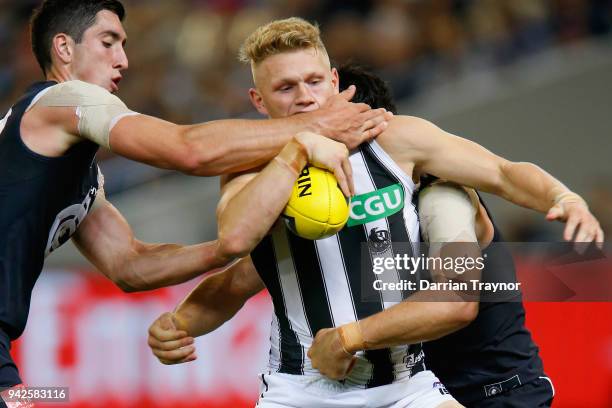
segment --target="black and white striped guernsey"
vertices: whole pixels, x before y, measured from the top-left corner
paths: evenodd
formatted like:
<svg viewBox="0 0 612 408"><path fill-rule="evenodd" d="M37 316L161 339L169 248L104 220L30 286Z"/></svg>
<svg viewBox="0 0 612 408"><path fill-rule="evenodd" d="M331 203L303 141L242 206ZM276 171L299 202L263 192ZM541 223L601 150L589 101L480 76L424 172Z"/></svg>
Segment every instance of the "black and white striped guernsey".
<svg viewBox="0 0 612 408"><path fill-rule="evenodd" d="M400 292L392 296L375 291L373 282L381 277L373 273L372 256L412 255L420 236L416 209L412 203L414 183L393 161L375 140L351 151L350 160L353 170L356 194L351 203L351 217L346 227L336 235L322 240L311 241L300 238L290 232L282 222L277 223L271 234L266 237L250 255L272 298L275 310L271 330L270 370L290 374L319 375L306 355L314 336L321 329L339 326L374 314L392 306L407 296L409 292ZM386 349L357 352L358 361L346 382L359 387L374 387L405 379L425 369L424 355L420 343ZM384 281L415 280L417 275L392 270ZM412 244L397 246L399 242Z"/></svg>

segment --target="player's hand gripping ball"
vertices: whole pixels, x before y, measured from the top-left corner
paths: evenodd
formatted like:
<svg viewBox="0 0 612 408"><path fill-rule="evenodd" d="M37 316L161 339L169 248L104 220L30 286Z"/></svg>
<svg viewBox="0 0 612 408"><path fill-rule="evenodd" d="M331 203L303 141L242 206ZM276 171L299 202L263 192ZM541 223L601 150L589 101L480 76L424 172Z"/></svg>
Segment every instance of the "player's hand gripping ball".
<svg viewBox="0 0 612 408"><path fill-rule="evenodd" d="M312 240L322 239L333 235L342 229L348 220L349 212L349 207L347 199L339 187L336 179L332 173L326 170L316 167L306 166L295 183L291 196L283 212L283 217L289 229L298 236Z"/></svg>

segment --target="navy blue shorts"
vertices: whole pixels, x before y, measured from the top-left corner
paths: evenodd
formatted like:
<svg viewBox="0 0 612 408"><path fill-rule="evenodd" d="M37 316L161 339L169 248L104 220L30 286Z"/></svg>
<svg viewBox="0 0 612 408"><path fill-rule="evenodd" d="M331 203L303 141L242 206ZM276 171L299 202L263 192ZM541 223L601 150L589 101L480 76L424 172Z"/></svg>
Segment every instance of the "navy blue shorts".
<svg viewBox="0 0 612 408"><path fill-rule="evenodd" d="M7 388L23 383L20 377L16 366L9 352L10 344L10 339L0 328L0 388Z"/></svg>
<svg viewBox="0 0 612 408"><path fill-rule="evenodd" d="M550 380L546 377L541 377L512 389L493 396L486 397L478 401L471 402L468 406L471 408L523 408L527 407L531 408L550 407L552 403L554 395L554 389Z"/></svg>

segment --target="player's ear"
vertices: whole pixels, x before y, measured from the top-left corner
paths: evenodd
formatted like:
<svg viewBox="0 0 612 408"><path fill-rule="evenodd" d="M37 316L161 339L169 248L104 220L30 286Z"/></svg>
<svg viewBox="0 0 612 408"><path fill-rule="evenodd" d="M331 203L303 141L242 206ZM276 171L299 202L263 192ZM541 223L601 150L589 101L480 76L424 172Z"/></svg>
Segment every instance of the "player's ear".
<svg viewBox="0 0 612 408"><path fill-rule="evenodd" d="M249 91L249 95L251 102L253 105L257 110L257 111L263 115L268 115L268 111L259 92L254 88L250 88Z"/></svg>
<svg viewBox="0 0 612 408"><path fill-rule="evenodd" d="M338 72L336 68L332 68L331 71L332 79L332 83L334 87L335 92L338 93L339 93L339 76Z"/></svg>
<svg viewBox="0 0 612 408"><path fill-rule="evenodd" d="M52 40L51 47L51 55L56 57L60 62L64 64L68 64L72 62L74 53L74 40L68 35L64 33L59 33L54 36Z"/></svg>

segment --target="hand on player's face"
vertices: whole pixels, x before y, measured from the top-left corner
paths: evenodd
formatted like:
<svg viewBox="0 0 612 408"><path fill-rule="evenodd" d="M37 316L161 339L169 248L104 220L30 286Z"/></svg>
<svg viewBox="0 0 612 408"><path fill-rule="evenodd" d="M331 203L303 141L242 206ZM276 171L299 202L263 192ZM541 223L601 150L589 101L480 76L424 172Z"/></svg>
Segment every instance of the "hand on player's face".
<svg viewBox="0 0 612 408"><path fill-rule="evenodd" d="M599 249L603 248L604 234L597 219L591 214L585 203L581 200L575 200L571 199L567 201L562 201L558 203L550 209L546 216L549 221L556 220L566 222L566 226L564 232L564 239L567 241L573 241L577 243L589 243L595 241Z"/></svg>
<svg viewBox="0 0 612 408"><path fill-rule="evenodd" d="M366 104L349 102L355 94L355 87L351 86L342 92L329 98L319 111L321 117L322 133L327 136L333 139L343 143L350 149L357 147L362 143L373 139L382 133L388 127L388 122L394 115L382 108L378 109L372 109Z"/></svg>
<svg viewBox="0 0 612 408"><path fill-rule="evenodd" d="M333 172L343 193L348 197L354 196L354 187L352 169L348 156L348 149L343 143L336 142L321 135L309 132L302 132L296 135L296 140L306 148L308 155L308 162L317 167L323 168Z"/></svg>
<svg viewBox="0 0 612 408"><path fill-rule="evenodd" d="M322 329L318 331L307 354L311 360L313 368L317 369L324 375L335 380L341 380L347 377L356 362L356 357L343 349L339 334L336 328L331 329Z"/></svg>
<svg viewBox="0 0 612 408"><path fill-rule="evenodd" d="M174 320L173 314L166 312L161 315L153 322L149 328L148 344L154 354L161 363L168 365L184 363L196 360L194 341L193 337L190 337L186 331L178 330Z"/></svg>
<svg viewBox="0 0 612 408"><path fill-rule="evenodd" d="M318 111L310 114L316 117L317 132L345 144L350 150L366 141L370 140L382 133L387 127L387 122L392 118L392 114L384 109L371 109L367 104L350 102L356 92L353 86L338 94L339 77L336 70L330 68L329 60L326 54L310 49L303 50L277 54L267 58L256 67L257 86L258 90L253 92L251 99L260 112L267 114L273 118L284 117L299 113Z"/></svg>

